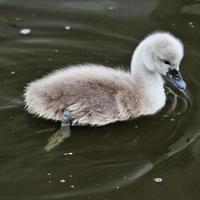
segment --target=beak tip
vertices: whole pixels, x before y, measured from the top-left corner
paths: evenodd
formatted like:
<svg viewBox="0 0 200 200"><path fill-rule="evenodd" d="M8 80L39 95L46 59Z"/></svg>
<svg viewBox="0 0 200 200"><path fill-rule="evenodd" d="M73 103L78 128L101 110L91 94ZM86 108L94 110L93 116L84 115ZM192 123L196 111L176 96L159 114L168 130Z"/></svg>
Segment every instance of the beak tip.
<svg viewBox="0 0 200 200"><path fill-rule="evenodd" d="M186 84L182 78L181 74L180 73L180 72L175 69L171 70L170 69L169 74L171 76L169 76L172 82L178 89L182 90L182 91L186 89Z"/></svg>
<svg viewBox="0 0 200 200"><path fill-rule="evenodd" d="M176 85L179 89L184 91L186 88L186 83L183 81L179 81L181 82L177 82L175 83Z"/></svg>

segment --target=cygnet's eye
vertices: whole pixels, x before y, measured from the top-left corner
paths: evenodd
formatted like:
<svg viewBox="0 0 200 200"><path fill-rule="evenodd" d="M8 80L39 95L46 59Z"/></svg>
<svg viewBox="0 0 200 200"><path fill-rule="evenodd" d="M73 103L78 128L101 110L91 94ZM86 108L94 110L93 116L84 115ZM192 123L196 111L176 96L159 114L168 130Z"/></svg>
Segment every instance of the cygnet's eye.
<svg viewBox="0 0 200 200"><path fill-rule="evenodd" d="M170 62L167 60L163 60L163 61L165 64L170 65Z"/></svg>

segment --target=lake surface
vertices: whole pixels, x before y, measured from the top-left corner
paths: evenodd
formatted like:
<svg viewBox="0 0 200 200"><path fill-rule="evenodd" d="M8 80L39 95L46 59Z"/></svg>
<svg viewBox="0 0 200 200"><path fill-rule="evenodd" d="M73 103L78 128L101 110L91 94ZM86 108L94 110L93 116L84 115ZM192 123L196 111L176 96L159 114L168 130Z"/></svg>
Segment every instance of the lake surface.
<svg viewBox="0 0 200 200"><path fill-rule="evenodd" d="M33 0L0 0L0 125L0 200L60 200L64 199L73 200L200 200L200 195L200 139L200 38L200 2L192 0L123 0L47 0L43 1ZM154 116L142 117L132 121L117 123L100 128L82 127L73 127L71 137L52 151L48 153L43 151L48 139L59 127L59 123L36 118L24 111L23 91L26 84L52 71L72 64L91 63L102 64L113 67L119 66L125 69L129 68L131 56L133 51L141 39L151 32L157 30L170 31L182 40L185 46L185 56L181 66L181 71L186 82L188 95L182 94L169 84L166 89L168 99L165 108Z"/></svg>

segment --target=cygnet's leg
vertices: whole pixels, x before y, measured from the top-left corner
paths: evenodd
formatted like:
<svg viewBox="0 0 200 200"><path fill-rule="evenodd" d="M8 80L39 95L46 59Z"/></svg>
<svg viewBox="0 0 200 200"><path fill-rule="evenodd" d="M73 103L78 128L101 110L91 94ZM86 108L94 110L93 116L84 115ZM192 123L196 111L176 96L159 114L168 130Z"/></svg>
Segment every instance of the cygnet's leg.
<svg viewBox="0 0 200 200"><path fill-rule="evenodd" d="M63 117L60 130L59 130L55 133L49 138L48 143L45 147L45 149L48 153L50 151L64 141L64 139L70 137L71 133L70 127L70 123L72 118L71 116L71 112L67 109L65 109L63 113Z"/></svg>

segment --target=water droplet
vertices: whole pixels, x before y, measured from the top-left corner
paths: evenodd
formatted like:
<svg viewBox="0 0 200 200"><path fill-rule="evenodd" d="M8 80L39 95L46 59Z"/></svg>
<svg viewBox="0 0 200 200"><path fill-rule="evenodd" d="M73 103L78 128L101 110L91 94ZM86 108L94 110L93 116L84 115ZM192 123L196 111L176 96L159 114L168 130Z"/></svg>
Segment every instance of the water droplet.
<svg viewBox="0 0 200 200"><path fill-rule="evenodd" d="M31 29L27 28L22 29L20 30L20 34L25 35L30 34L31 33Z"/></svg>

